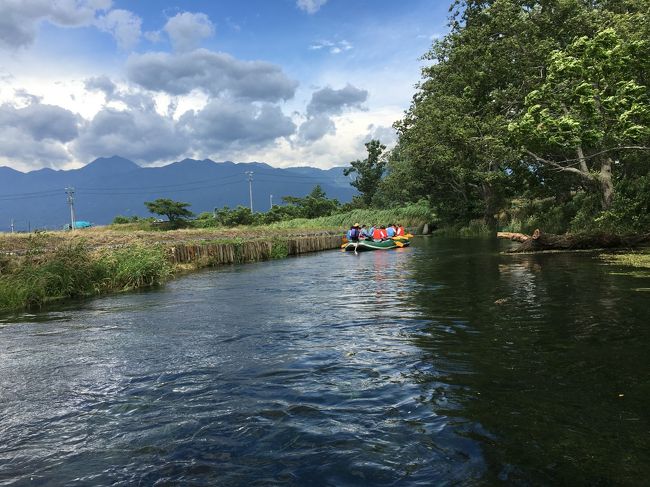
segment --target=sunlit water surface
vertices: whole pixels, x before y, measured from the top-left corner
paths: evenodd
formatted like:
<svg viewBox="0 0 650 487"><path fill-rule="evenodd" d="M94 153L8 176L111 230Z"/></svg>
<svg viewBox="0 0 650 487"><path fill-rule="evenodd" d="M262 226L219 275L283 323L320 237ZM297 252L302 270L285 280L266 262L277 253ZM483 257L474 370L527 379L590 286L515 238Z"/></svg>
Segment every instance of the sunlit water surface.
<svg viewBox="0 0 650 487"><path fill-rule="evenodd" d="M157 290L106 297L0 321L0 485L482 485L498 483L521 485L641 485L650 478L649 372L650 318L649 279L615 272L591 254L501 255L503 244L488 240L421 239L410 248L359 254L328 252L278 261L228 267L184 276Z"/></svg>

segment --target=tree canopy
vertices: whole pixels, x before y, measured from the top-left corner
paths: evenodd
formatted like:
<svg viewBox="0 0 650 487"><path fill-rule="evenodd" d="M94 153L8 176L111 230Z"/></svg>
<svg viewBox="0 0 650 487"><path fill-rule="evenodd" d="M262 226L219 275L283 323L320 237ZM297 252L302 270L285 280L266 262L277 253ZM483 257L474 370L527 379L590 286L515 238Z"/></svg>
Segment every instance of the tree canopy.
<svg viewBox="0 0 650 487"><path fill-rule="evenodd" d="M193 213L187 209L191 205L188 203L180 202L164 198L158 198L156 200L144 203L148 210L152 213L167 217L170 222L176 222L193 216Z"/></svg>
<svg viewBox="0 0 650 487"><path fill-rule="evenodd" d="M386 161L382 156L386 148L379 140L373 139L365 144L368 155L367 159L352 161L349 168L344 169L344 176L356 173L356 179L350 183L354 187L360 192L363 203L368 206L372 203L372 199L377 191L385 169Z"/></svg>
<svg viewBox="0 0 650 487"><path fill-rule="evenodd" d="M315 218L323 216L328 216L338 209L339 205L338 200L328 198L320 185L316 185L313 189L307 196L303 197L284 196L281 200L298 209L297 216L304 218Z"/></svg>
<svg viewBox="0 0 650 487"><path fill-rule="evenodd" d="M397 146L389 153L386 178L381 183L382 190L391 189L405 202L426 198L441 218L451 223L479 218L491 226L523 201L553 200L554 208L565 207L564 220L569 221L582 215L583 221L595 221L616 206L617 191L633 191L625 179L631 177L650 178L647 149L650 144L649 91L650 3L642 0L613 0L598 2L583 0L457 0L452 5L449 34L436 41L422 59L431 63L424 70L411 104L404 117L395 124L399 138ZM594 207L592 195L599 203Z"/></svg>

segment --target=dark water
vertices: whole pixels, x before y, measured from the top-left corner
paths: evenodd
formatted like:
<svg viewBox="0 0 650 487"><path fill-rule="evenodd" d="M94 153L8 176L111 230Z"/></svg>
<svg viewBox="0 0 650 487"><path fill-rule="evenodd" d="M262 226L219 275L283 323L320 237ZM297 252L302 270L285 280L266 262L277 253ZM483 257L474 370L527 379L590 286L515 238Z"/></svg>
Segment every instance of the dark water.
<svg viewBox="0 0 650 487"><path fill-rule="evenodd" d="M113 296L0 322L0 485L494 485L647 485L650 480L650 306L649 279L618 274L589 254L502 256L497 241L419 239L411 249L359 254L333 252L203 272L181 278L157 291Z"/></svg>

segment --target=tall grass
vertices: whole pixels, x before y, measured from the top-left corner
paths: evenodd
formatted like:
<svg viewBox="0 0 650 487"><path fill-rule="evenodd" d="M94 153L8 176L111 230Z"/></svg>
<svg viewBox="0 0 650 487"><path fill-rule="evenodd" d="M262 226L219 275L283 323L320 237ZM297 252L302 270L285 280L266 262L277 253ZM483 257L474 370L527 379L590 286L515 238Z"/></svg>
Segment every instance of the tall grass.
<svg viewBox="0 0 650 487"><path fill-rule="evenodd" d="M433 222L437 220L426 202L415 204L403 207L380 210L376 209L357 209L346 212L338 213L325 217L310 219L303 218L283 221L264 226L275 229L290 229L294 228L315 229L337 229L348 228L355 223L371 225L378 224L400 223L406 226L416 226Z"/></svg>
<svg viewBox="0 0 650 487"><path fill-rule="evenodd" d="M5 265L0 276L0 312L37 308L50 301L87 296L109 292L130 289L159 283L171 276L171 268L162 249L158 247L133 247L92 252L84 242L78 242L60 248L53 252L41 254L36 253L23 256L20 262Z"/></svg>

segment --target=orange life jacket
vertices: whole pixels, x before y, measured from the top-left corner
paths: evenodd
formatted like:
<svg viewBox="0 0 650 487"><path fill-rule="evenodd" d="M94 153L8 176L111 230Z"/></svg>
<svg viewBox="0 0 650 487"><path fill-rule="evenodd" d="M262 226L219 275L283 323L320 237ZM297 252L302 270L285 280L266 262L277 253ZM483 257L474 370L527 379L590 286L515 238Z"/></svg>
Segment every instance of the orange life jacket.
<svg viewBox="0 0 650 487"><path fill-rule="evenodd" d="M396 236L403 236L405 232L404 231L404 227L400 226L399 226L396 231Z"/></svg>
<svg viewBox="0 0 650 487"><path fill-rule="evenodd" d="M380 229L380 238L383 239L387 238L387 233L386 229Z"/></svg>
<svg viewBox="0 0 650 487"><path fill-rule="evenodd" d="M375 228L375 229L373 232L372 238L375 240L381 240L382 238L382 230L379 228Z"/></svg>

